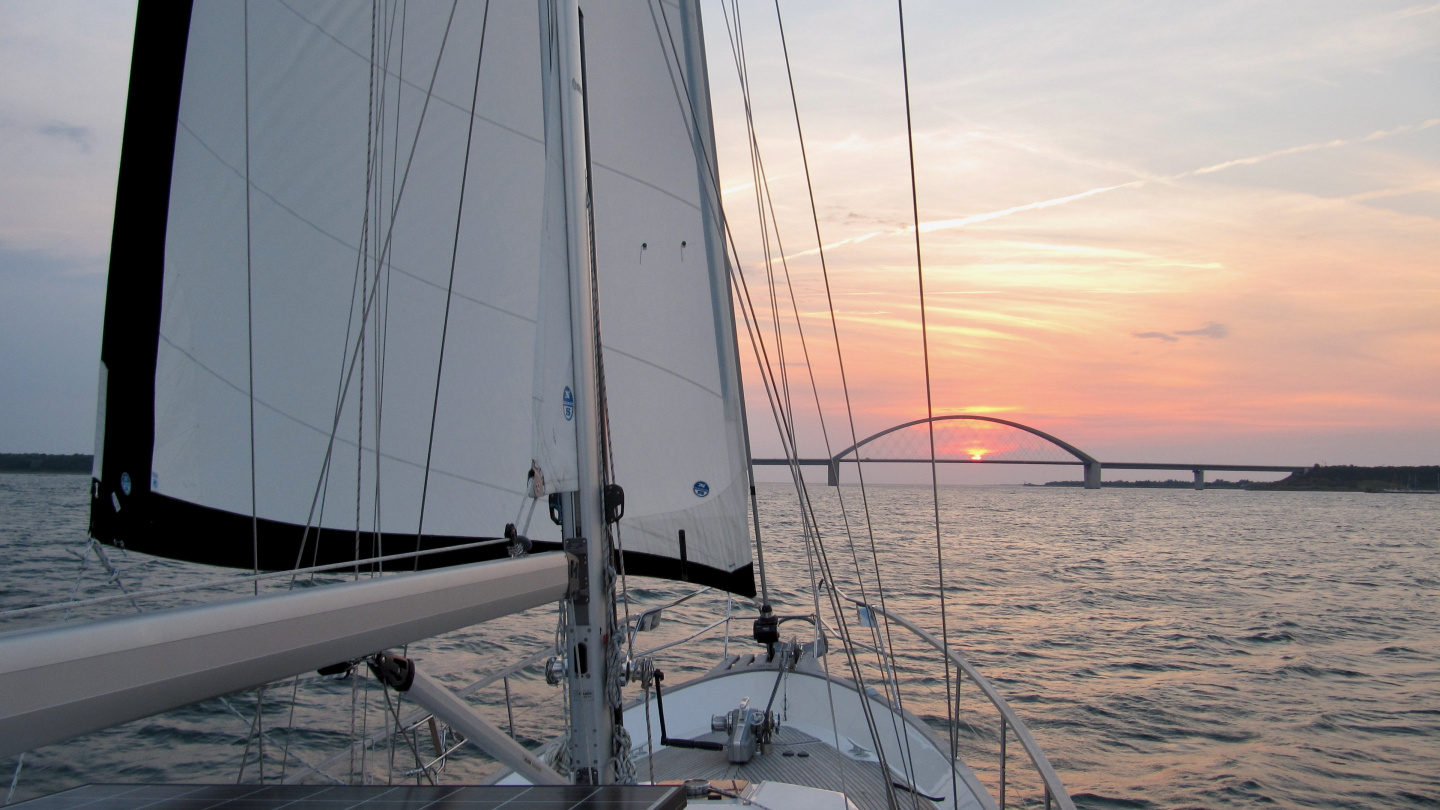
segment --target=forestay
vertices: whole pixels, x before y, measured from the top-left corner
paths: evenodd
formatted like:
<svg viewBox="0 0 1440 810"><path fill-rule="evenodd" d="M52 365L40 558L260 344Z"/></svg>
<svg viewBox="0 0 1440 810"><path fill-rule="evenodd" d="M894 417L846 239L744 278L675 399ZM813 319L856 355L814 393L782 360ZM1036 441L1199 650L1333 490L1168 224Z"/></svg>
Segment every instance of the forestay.
<svg viewBox="0 0 1440 810"><path fill-rule="evenodd" d="M549 308L540 270L548 243L546 133L536 6L524 3L377 3L196 0L193 5L141 2L117 203L102 360L91 531L100 539L167 556L238 567L289 568L493 537L532 509L527 475L541 459L534 437L564 397L546 391L569 370L547 375ZM696 580L753 593L745 515L746 456L731 310L719 229L698 17L652 0L630 0L585 8L596 256L615 479L628 493L622 536L630 572ZM528 533L545 547L560 538L542 506ZM459 555L442 556L423 565L459 563ZM699 82L687 81L687 64L699 65ZM678 537L688 538L683 576ZM558 473L546 488L570 483Z"/></svg>

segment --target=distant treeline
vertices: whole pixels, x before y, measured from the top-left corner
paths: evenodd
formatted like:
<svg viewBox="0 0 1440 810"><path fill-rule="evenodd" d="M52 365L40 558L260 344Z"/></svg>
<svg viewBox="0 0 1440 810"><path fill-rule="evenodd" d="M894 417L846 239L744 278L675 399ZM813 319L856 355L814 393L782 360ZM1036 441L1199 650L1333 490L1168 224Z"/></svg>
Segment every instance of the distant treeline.
<svg viewBox="0 0 1440 810"><path fill-rule="evenodd" d="M1262 489L1285 490L1364 491L1369 492L1396 491L1434 491L1440 488L1440 465L1363 467L1354 465L1332 466L1317 465L1301 472L1295 473L1280 481L1255 486Z"/></svg>
<svg viewBox="0 0 1440 810"><path fill-rule="evenodd" d="M1131 481L1117 481L1103 480L1103 488L1179 488L1190 489L1194 487L1193 479L1182 480L1169 479L1162 481L1145 480ZM1212 481L1207 480L1204 485L1206 489L1243 489L1254 488L1260 485L1245 478L1234 482L1223 479L1217 479ZM1057 481L1047 482L1042 486L1051 487L1084 487L1084 481Z"/></svg>
<svg viewBox="0 0 1440 810"><path fill-rule="evenodd" d="M88 454L0 453L0 473L41 473L86 474L92 472L93 456Z"/></svg>

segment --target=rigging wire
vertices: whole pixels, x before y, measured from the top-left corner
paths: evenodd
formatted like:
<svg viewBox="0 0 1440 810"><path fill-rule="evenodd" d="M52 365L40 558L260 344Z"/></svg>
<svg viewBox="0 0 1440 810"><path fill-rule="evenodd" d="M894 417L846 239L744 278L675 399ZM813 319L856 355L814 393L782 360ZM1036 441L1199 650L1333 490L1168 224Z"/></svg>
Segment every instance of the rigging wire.
<svg viewBox="0 0 1440 810"><path fill-rule="evenodd" d="M780 414L780 404L776 379L763 336L754 330L759 320L739 258L738 247L726 221L719 216L719 225L730 251L734 255L735 264L726 268L732 291L740 301L745 318L747 331L766 390L766 395L788 456L792 458L791 470L799 496L808 509L809 520L814 524L818 537L818 525L798 467L792 460L798 456L793 440L793 434L787 434L784 428L785 421ZM843 640L848 664L855 682L860 689L864 689L864 675L856 658L839 598L831 587L830 599ZM702 152L701 157L704 162L705 178L718 198L719 188L718 173L708 154ZM680 99L681 87L675 86L675 92L683 110L687 108L693 120L700 120L687 86L683 90L686 98ZM817 546L827 580L835 581L822 545ZM868 701L861 701L868 727L875 733L875 721ZM894 786L888 780L884 780L890 806L895 806ZM876 746L882 768L888 768L883 746ZM661 14L665 19L665 33L671 33L663 2L660 7ZM662 48L667 37L661 34L660 20L655 20L657 36L661 36ZM672 35L668 37L671 53L678 54ZM763 560L762 556L762 588L764 583ZM757 541L757 552L761 549Z"/></svg>
<svg viewBox="0 0 1440 810"><path fill-rule="evenodd" d="M915 161L912 111L906 45L903 0L897 0L897 4L904 89L912 216L920 309L929 441L933 515L941 616L942 642L947 652L945 656L945 683L950 747L953 753L956 746L955 713L951 711L952 683L949 656L948 624L944 572L944 559L938 497L938 467L936 459L934 416L924 281ZM957 795L956 773L951 767L952 796Z"/></svg>
<svg viewBox="0 0 1440 810"><path fill-rule="evenodd" d="M686 82L677 82L675 72L668 71L672 56L677 69L684 75L684 62L675 41L663 1L648 5L658 42L666 57L667 70L681 115L687 127L693 127L693 148L708 187L702 187L702 212L707 198L714 200L714 207L710 214L711 222L717 230L720 241L721 261L726 261L726 245L735 258L735 266L739 266L739 253L720 204L721 196L717 169L703 138L700 114ZM750 501L754 519L755 547L760 577L760 590L762 605L770 603L753 470L747 463L747 475L750 487ZM731 320L732 339L737 343L735 388L738 396L743 397L743 380L739 379L738 326ZM732 300L736 292L734 274L736 269L727 262L725 267L726 293ZM739 419L746 430L743 440L746 457L749 457L748 423L743 407L739 407ZM656 4L660 10L660 18L655 13Z"/></svg>
<svg viewBox="0 0 1440 810"><path fill-rule="evenodd" d="M416 545L417 551L423 543L423 521L428 492L428 484L432 463L436 421L451 304L452 302L465 195L474 131L474 112L478 103L478 89L483 59L486 32L488 25L489 0L487 0L482 13L481 32L472 95L472 102L467 118L468 123L466 145L460 180L460 187L445 304L437 366L436 378L429 429L429 435L417 524ZM450 16L453 22L454 5ZM414 567L418 571L418 557ZM437 74L440 60L437 56Z"/></svg>
<svg viewBox="0 0 1440 810"><path fill-rule="evenodd" d="M249 443L252 546L253 573L258 575L258 524L255 434L254 355L252 259L253 242L252 235L251 189L249 30L249 0L245 0L243 7L244 115L246 211L245 217L246 243L247 343ZM257 742L257 757L260 783L264 784L264 766L263 705L264 685L257 692L255 727L260 730ZM258 596L258 579L253 583L254 595ZM245 752L248 758L250 742L247 737ZM245 762L243 758L239 774L243 776Z"/></svg>
<svg viewBox="0 0 1440 810"><path fill-rule="evenodd" d="M252 266L251 179L249 60L249 0L245 0L243 11L244 95L245 183L246 191L245 196L247 326L249 446L253 571L258 574L258 529L254 402L254 355L253 322ZM255 594L259 595L257 583Z"/></svg>
<svg viewBox="0 0 1440 810"><path fill-rule="evenodd" d="M385 371L388 359L390 296L393 273L392 263L377 257L377 277L383 267L385 288L379 319L379 347L377 355L377 381L375 427L375 496L376 556L384 557L381 477L382 437ZM395 186L399 159L400 127L402 115L401 96L404 86L404 53L407 4L401 1L391 4L390 20L383 73L387 77L382 87L382 100L388 95L390 56L395 40L395 8L399 7L399 32L395 94L394 134L391 140L389 226L393 228L396 216ZM376 571L383 576L383 563ZM380 176L383 185L384 177L383 166ZM382 115L387 106L382 102ZM382 165L384 156L382 144L381 153ZM383 193L377 193L377 197L383 197Z"/></svg>
<svg viewBox="0 0 1440 810"><path fill-rule="evenodd" d="M774 234L803 356L814 396L816 409L828 453L829 443L823 419L814 372L783 245L755 128L749 90L748 69L743 50L743 36L739 24L739 8L736 2L734 33L723 1L720 8L726 20L737 70L741 83L754 167L757 204L761 204L760 190L764 192L764 202L768 204ZM807 519L805 504L809 494L797 469L792 469L792 474L802 499L802 536L805 547L813 607L816 617L820 616L819 588L815 578L815 569L820 551L815 548L819 535L814 519ZM773 281L772 262L765 238L767 270L772 279L770 286L773 319L777 325L777 342L781 344L779 356L785 393L785 409L790 415L786 422L791 446L795 446L795 425L786 366L783 356L783 338L778 328L779 319L776 290ZM840 749L838 725L836 719L833 685L829 680L829 661L827 657L821 661L827 677L827 695L836 750ZM814 634L817 647L823 634L821 623L816 621ZM847 793L846 776L842 770L842 793ZM762 206L761 231L766 232ZM813 518L813 509L808 517Z"/></svg>
<svg viewBox="0 0 1440 810"><path fill-rule="evenodd" d="M813 184L798 106L798 102L779 3L776 1L776 12L794 117L800 148L826 299L848 424L852 443L858 443L858 438L837 320L824 246L819 224ZM875 586L882 608L886 607L886 600L864 474L864 466L857 457L856 466L871 560L876 580ZM841 512L862 598L869 601L850 529L848 511L844 506L843 490L837 487L837 497L840 501ZM893 650L893 643L888 620L883 615L872 630L876 648ZM894 684L894 693L898 704L903 708L903 698L899 693L898 682ZM828 456L831 452L827 430L824 434ZM836 616L839 622L845 621L842 613ZM880 665L883 673L886 667L881 659ZM883 627L884 645L880 636ZM908 760L908 736L906 739L907 755ZM889 678L885 678L890 692ZM823 431L823 414L821 420Z"/></svg>
<svg viewBox="0 0 1440 810"><path fill-rule="evenodd" d="M824 242L821 236L813 184L798 106L798 102L783 24L783 17L778 0L775 3L778 32L780 36L797 135L804 169L809 200L829 312L846 407L847 418L853 443L856 439L855 426L843 356L842 346L839 335L827 264L824 253ZM880 570L862 465L857 463L862 502L876 580L876 587L883 607L885 600L883 581ZM866 589L849 522L848 511L845 507L843 490L836 488L846 535L857 577L857 582L863 595ZM822 433L828 456L833 454L823 416L812 366L810 376ZM897 721L892 714L892 729L906 751L905 761L913 782L913 760L908 736L901 735ZM888 692L892 693L897 705L903 710L903 697L900 693L898 681L887 676L883 678ZM882 648L880 634L882 630L878 623L872 630L878 658L877 663L884 675L887 670L883 655L877 651ZM883 648L894 650L888 620L884 620L883 631L885 638ZM789 282L788 265L781 250L781 260L786 272L787 286ZM797 327L800 331L803 346L803 333L797 308L795 315ZM844 612L837 612L837 622L845 623ZM768 181L763 188L768 198L769 190ZM792 285L790 289L793 305L794 294ZM808 366L808 348L805 352ZM772 217L774 212L772 203L771 207ZM757 184L757 194L761 190Z"/></svg>
<svg viewBox="0 0 1440 810"><path fill-rule="evenodd" d="M364 470L364 415L366 322L362 320L357 338L358 363L359 367L356 446L357 450L355 474L355 525L353 558L356 562L353 574L358 581L360 573L360 544L362 525L362 494ZM367 101L365 218L368 223L371 204L372 184L371 180L374 173L375 107L375 81L377 21L378 5L372 0L371 6L369 60ZM368 297L369 265L365 260L367 241L362 241L357 263L360 271L360 291L362 300ZM352 699L352 732L354 709ZM368 227L365 232L368 239Z"/></svg>
<svg viewBox="0 0 1440 810"><path fill-rule="evenodd" d="M378 199L383 193L384 91L389 81L382 81L378 112L376 108L377 30L383 14L379 3L372 1L367 106L365 202L356 265L357 284L353 284L346 338L343 345L349 347L349 336L353 323L357 286L362 301L365 297L366 257L369 253L371 210L379 210ZM376 371L375 460L374 535L372 553L383 556L380 531L380 432L383 384L384 331L377 321L376 336L380 346L375 355ZM362 321L358 341L361 365L357 443L355 567L354 575L358 580L360 564L361 505L364 459L364 338L366 324ZM281 776L282 782L287 768L293 729L299 679L297 675L292 683ZM390 45L394 27L394 7L391 6L384 44L385 54L381 75L388 78ZM328 450L322 477L328 495L329 457ZM323 525L325 499L322 495L318 525ZM388 285L387 293L380 320L388 318ZM343 389L337 392L337 415L343 404ZM299 568L305 544L302 540L295 567ZM378 286L381 270L378 261L375 271ZM318 559L319 541L318 535L313 559ZM398 150L398 119L397 115L396 147ZM296 578L292 576L290 585L293 590ZM305 530L308 537L309 520Z"/></svg>
<svg viewBox="0 0 1440 810"><path fill-rule="evenodd" d="M392 217L379 253L381 264L388 264L398 210L411 172L431 100L434 96L434 89L459 0L452 0L452 5L441 39L428 85L406 161L405 169L395 190ZM328 472L330 468L342 410L354 373L358 353L349 353L349 326L344 347L350 358L340 381L336 407L322 465L321 478L317 485L297 556L298 567L313 527L317 532L317 548L315 553L318 559L319 526L314 522L315 507L328 487ZM363 300L361 310L361 321L368 319L377 291L372 289L369 297ZM428 482L428 463L425 477Z"/></svg>

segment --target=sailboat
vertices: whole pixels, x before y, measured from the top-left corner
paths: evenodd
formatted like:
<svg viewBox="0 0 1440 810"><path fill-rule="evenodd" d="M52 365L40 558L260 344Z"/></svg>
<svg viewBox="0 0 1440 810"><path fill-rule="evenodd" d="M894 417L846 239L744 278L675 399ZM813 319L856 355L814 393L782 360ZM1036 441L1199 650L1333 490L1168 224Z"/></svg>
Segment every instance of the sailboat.
<svg viewBox="0 0 1440 810"><path fill-rule="evenodd" d="M302 672L366 670L505 766L492 787L531 806L682 807L688 801L773 807L986 807L1006 806L1006 740L1015 739L1038 774L1039 801L1074 807L1033 737L998 693L945 639L936 637L869 596L848 594L821 573L812 604L781 606L770 601L740 374L736 263L721 206L708 77L698 0L539 0L538 3L140 2L117 199L99 384L90 534L100 543L150 555L250 571L250 581L287 576L292 590L79 624L45 626L0 636L0 747L7 756ZM543 662L545 677L561 688L566 726L541 750L528 750L403 654L403 646L545 604L560 611L554 652ZM934 653L935 671L970 679L1000 716L998 796L958 757L952 725L947 739L903 705L890 632L909 631ZM666 683L663 655L636 653L635 639L675 603L621 616L627 577L655 577L737 596L741 607L726 618L727 646L709 673L684 683ZM331 787L155 793L152 799L215 804L245 798L316 805L336 799ZM42 800L61 805L131 806L129 788L85 788ZM501 801L473 793L346 793L347 802ZM748 627L753 647L731 654L728 632L733 621ZM343 572L351 581L309 588L306 575ZM867 682L864 654L882 674Z"/></svg>

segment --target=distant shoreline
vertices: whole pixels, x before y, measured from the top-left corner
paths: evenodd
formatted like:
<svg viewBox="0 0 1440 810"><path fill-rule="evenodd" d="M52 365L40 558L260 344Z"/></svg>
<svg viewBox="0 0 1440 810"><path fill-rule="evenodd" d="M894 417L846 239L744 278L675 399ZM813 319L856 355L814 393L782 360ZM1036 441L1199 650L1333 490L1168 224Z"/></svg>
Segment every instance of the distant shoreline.
<svg viewBox="0 0 1440 810"><path fill-rule="evenodd" d="M1114 481L1106 480L1102 482L1103 488L1190 489L1194 488L1194 480L1184 480L1169 479L1162 481L1144 480L1132 481L1118 480ZM1267 486L1262 482L1255 482L1245 479L1230 481L1224 479L1206 480L1205 489L1253 489ZM1078 480L1053 481L1038 485L1034 484L1025 484L1025 486L1064 487L1083 487L1085 482Z"/></svg>
<svg viewBox="0 0 1440 810"><path fill-rule="evenodd" d="M1255 491L1304 491L1422 493L1433 493L1440 489L1440 465L1414 466L1380 466L1370 467L1350 465L1321 466L1316 465L1275 482L1229 481L1219 479L1204 482L1204 489L1241 489ZM1165 481L1103 481L1104 488L1194 488L1194 481L1169 479ZM1082 481L1051 481L1041 486L1050 487L1083 487Z"/></svg>
<svg viewBox="0 0 1440 810"><path fill-rule="evenodd" d="M87 454L0 453L0 473L53 474L70 475L91 474L93 467L93 455Z"/></svg>

